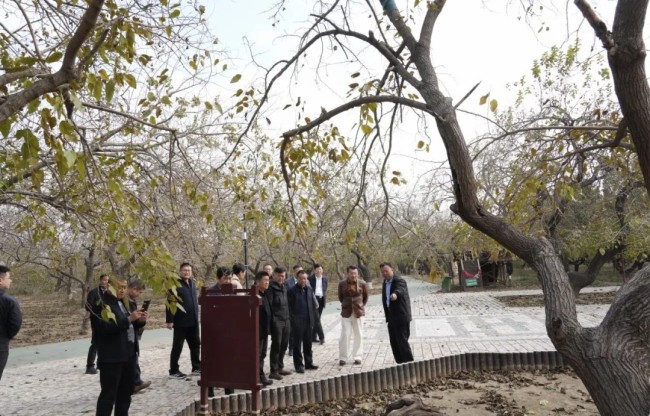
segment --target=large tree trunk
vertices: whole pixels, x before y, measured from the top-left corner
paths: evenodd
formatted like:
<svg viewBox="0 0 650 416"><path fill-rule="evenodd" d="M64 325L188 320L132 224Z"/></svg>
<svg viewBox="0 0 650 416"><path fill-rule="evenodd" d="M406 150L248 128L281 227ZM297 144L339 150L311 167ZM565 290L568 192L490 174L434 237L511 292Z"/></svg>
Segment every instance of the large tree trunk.
<svg viewBox="0 0 650 416"><path fill-rule="evenodd" d="M620 290L606 317L600 326L595 328L583 328L578 322L573 291L561 258L547 239L524 234L518 229L483 208L477 198L477 186L470 156L450 98L444 96L438 86L437 76L431 61L431 38L434 25L445 4L444 0L437 0L428 8L418 39L414 37L414 31L406 25L398 10L386 1L386 13L402 37L421 78L413 83L427 104L427 111L435 117L439 133L447 151L456 203L450 208L468 224L494 239L536 270L544 293L547 332L555 347L575 370L585 384L601 414L608 416L647 416L650 412L650 341L649 337L650 307L650 268L646 269ZM643 72L643 64L637 55L634 63L637 74L629 74L628 87L638 88L628 101L643 100L640 106L650 108L650 94ZM648 153L639 159L648 157L648 173L650 169L650 117L645 117L642 123L632 123L644 136L637 137ZM629 8L629 12L635 14L633 21L645 16L647 1L619 1ZM650 190L650 172L646 178L646 185ZM644 43L637 36L635 46ZM647 92L639 96L638 91Z"/></svg>
<svg viewBox="0 0 650 416"><path fill-rule="evenodd" d="M618 292L610 309L600 326L581 330L573 342L554 344L575 370L592 396L601 414L606 415L624 415L647 416L650 412L650 356L648 350L650 343L650 332L648 326L650 319L650 267L646 267Z"/></svg>

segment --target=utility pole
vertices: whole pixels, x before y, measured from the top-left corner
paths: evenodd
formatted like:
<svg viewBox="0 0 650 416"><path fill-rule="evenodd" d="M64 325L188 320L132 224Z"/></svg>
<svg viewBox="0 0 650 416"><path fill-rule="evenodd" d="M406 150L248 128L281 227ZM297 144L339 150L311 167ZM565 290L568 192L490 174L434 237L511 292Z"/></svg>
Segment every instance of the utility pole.
<svg viewBox="0 0 650 416"><path fill-rule="evenodd" d="M247 289L249 288L248 281L248 256L247 237L246 220L246 216L247 215L243 214L243 236L244 258L244 266L246 274L245 275L245 288Z"/></svg>

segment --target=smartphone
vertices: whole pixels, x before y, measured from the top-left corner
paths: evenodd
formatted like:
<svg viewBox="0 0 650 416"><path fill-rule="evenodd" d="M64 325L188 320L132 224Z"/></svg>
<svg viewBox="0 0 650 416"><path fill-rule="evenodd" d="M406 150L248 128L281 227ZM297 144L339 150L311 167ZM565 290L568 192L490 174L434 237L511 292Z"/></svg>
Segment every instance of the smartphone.
<svg viewBox="0 0 650 416"><path fill-rule="evenodd" d="M142 307L142 311L147 311L150 304L151 300L144 300L143 303Z"/></svg>

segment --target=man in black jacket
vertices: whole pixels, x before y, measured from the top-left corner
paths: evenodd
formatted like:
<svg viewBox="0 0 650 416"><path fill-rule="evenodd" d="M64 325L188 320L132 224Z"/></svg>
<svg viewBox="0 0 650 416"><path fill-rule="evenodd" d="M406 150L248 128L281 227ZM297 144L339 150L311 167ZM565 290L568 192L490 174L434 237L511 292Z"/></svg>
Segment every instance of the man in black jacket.
<svg viewBox="0 0 650 416"><path fill-rule="evenodd" d="M271 328L271 342L270 363L271 371L269 378L281 380L283 375L288 375L292 372L285 370L283 360L289 341L290 322L287 295L287 289L284 283L286 275L286 270L281 267L276 267L273 274L273 279L270 283L269 289L267 294L271 310L272 319Z"/></svg>
<svg viewBox="0 0 650 416"><path fill-rule="evenodd" d="M188 376L180 371L179 366L179 360L185 340L190 350L190 354L192 369L192 375L200 375L200 340L197 293L192 274L192 266L188 263L183 263L180 267L180 276L175 296L170 290L169 298L170 304L181 304L184 310L177 308L174 314L168 307L166 311L166 321L168 329L173 329L173 343L170 358L169 378L184 379Z"/></svg>
<svg viewBox="0 0 650 416"><path fill-rule="evenodd" d="M97 374L97 370L95 366L97 351L95 340L95 328L97 321L102 318L93 313L93 309L97 307L103 302L103 298L108 288L109 278L107 274L101 274L99 278L99 285L88 292L85 307L90 314L91 334L91 344L88 351L86 369L86 374Z"/></svg>
<svg viewBox="0 0 650 416"><path fill-rule="evenodd" d="M130 312L124 302L127 292L127 281L122 279L116 279L111 283L116 292L114 297L109 290L105 295L103 303L94 308L93 312L102 318L97 321L95 329L96 333L95 338L97 348L101 390L97 403L96 416L110 416L115 406L115 416L127 416L131 401L131 396L134 392L135 362L138 345L137 330L145 324L149 314L141 309L136 309Z"/></svg>
<svg viewBox="0 0 650 416"><path fill-rule="evenodd" d="M413 361L413 356L409 344L411 313L410 300L406 281L402 278L394 274L393 268L390 263L382 263L380 266L382 275L384 279L382 286L382 303L386 319L388 326L389 338L394 358L397 363L401 363Z"/></svg>
<svg viewBox="0 0 650 416"><path fill-rule="evenodd" d="M0 381L7 362L9 353L9 343L19 331L22 323L22 314L17 300L5 292L10 288L12 281L10 269L4 265L0 265Z"/></svg>
<svg viewBox="0 0 650 416"><path fill-rule="evenodd" d="M270 385L274 382L268 379L264 372L264 361L267 354L268 344L268 339L271 329L271 322L272 318L271 313L271 309L267 294L270 282L270 275L265 271L259 271L255 277L255 283L262 301L259 308L259 324L260 358L260 382L265 386Z"/></svg>
<svg viewBox="0 0 650 416"><path fill-rule="evenodd" d="M314 292L316 298L318 302L318 318L314 324L313 337L313 342L320 342L321 346L325 341L324 334L321 323L321 318L326 302L326 298L328 285L328 281L327 277L323 275L323 267L319 264L314 264L314 273L309 278L309 283Z"/></svg>
<svg viewBox="0 0 650 416"><path fill-rule="evenodd" d="M139 349L139 342L144 331L144 324L137 329L136 334L138 343L137 345L135 365L134 384L135 385L134 392L135 394L151 385L151 381L143 381L141 377L141 369L139 363L140 350ZM142 281L136 278L129 281L127 294L129 302L129 308L130 312L138 309L137 300L142 294L145 291L146 287Z"/></svg>
<svg viewBox="0 0 650 416"><path fill-rule="evenodd" d="M312 353L312 332L315 323L318 319L316 302L312 288L308 283L307 271L300 270L297 275L297 284L288 291L289 312L291 317L291 324L293 336L293 356L294 366L297 373L304 373L305 369L310 370L314 370L319 367L313 364ZM304 353L304 365L303 362L303 351Z"/></svg>

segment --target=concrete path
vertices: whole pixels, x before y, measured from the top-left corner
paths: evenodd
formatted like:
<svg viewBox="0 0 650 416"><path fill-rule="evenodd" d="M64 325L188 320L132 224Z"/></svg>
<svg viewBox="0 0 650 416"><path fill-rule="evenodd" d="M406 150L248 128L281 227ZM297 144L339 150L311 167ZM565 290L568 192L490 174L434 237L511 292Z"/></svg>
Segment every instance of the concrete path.
<svg viewBox="0 0 650 416"><path fill-rule="evenodd" d="M519 294L540 294L540 290L532 291L451 293L445 294L435 293L440 286L409 279L413 318L410 340L415 359L419 360L466 352L517 352L554 350L545 332L543 308L507 308L498 301L499 296ZM0 386L0 414L5 415L69 415L94 414L96 401L100 389L98 375L85 375L85 357L89 343L88 339L12 349ZM375 369L394 365L379 295L371 296L366 314L363 361L361 365L338 366L338 342L340 330L338 301L328 303L322 318L326 339L325 345L314 345L314 362L321 368L302 374L293 374L276 383L285 384ZM153 386L132 397L131 415L174 415L198 398L199 390L195 378L176 380L167 378L171 345L171 331L162 329L145 331L141 347L141 366L143 370L143 379L152 381ZM602 305L585 305L578 308L580 322L585 326L595 326L601 322L609 307ZM189 351L185 346L181 359L181 371L190 372ZM614 287L592 288L585 291L613 291ZM285 368L292 368L292 357L285 357Z"/></svg>

